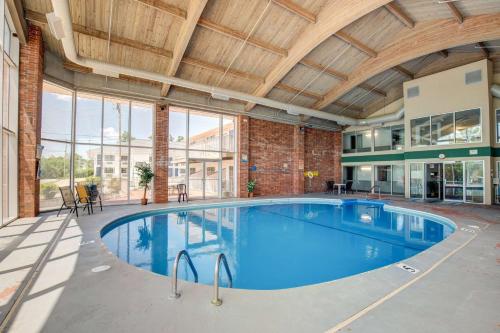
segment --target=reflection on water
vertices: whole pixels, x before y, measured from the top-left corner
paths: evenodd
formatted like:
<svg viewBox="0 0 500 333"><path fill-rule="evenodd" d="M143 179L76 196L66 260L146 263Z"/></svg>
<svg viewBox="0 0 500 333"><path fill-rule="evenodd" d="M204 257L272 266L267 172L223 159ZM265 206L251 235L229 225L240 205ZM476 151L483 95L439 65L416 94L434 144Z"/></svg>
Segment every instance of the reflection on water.
<svg viewBox="0 0 500 333"><path fill-rule="evenodd" d="M318 204L289 204L218 208L167 213L132 218L105 229L104 241L110 250L121 259L137 267L164 275L170 275L176 254L184 248L188 251L198 271L201 283L212 284L215 259L218 253L225 252L234 280L234 287L249 289L278 289L328 281L380 267L410 257L440 241L453 231L450 227L426 218L385 211L380 204L348 202L341 206ZM181 261L178 274L181 279L194 280L185 262Z"/></svg>

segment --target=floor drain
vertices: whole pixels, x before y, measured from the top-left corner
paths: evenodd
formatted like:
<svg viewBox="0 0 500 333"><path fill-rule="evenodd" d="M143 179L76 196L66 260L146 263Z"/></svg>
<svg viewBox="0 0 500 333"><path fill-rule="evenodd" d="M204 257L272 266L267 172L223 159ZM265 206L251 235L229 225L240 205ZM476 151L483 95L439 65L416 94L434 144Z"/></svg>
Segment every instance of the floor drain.
<svg viewBox="0 0 500 333"><path fill-rule="evenodd" d="M419 271L420 270L409 265L403 263L399 263L395 265L397 266L397 267L402 269L412 274L417 274Z"/></svg>
<svg viewBox="0 0 500 333"><path fill-rule="evenodd" d="M463 227L459 230L470 233L475 233L476 231L472 229Z"/></svg>
<svg viewBox="0 0 500 333"><path fill-rule="evenodd" d="M111 267L108 265L101 265L103 266L98 266L91 269L92 272L96 273L106 271L110 269Z"/></svg>

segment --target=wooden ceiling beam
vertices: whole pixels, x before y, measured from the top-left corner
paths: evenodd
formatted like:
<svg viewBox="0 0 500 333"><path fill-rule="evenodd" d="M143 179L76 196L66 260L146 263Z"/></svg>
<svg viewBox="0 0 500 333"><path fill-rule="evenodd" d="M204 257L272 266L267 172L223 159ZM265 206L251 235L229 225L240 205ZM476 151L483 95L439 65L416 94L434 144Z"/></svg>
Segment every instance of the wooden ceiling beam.
<svg viewBox="0 0 500 333"><path fill-rule="evenodd" d="M166 74L168 76L175 76L177 72L178 68L197 25L198 20L199 20L208 0L190 0L189 2L187 15L177 36L177 40L172 53L172 59L169 64ZM169 84L163 84L161 91L161 96L167 96L170 86Z"/></svg>
<svg viewBox="0 0 500 333"><path fill-rule="evenodd" d="M275 88L283 90L289 92L293 94L299 94L303 96L308 97L312 99L319 100L322 98L322 95L320 94L290 86L281 82L277 83L279 84L276 84ZM346 103L339 101L337 101L333 103L339 107L359 112L363 112L363 108L354 104L350 105Z"/></svg>
<svg viewBox="0 0 500 333"><path fill-rule="evenodd" d="M413 73L407 69L400 65L396 65L398 66L394 66L393 69L394 70L398 72L404 76L405 76L411 80L415 79L414 78L414 73Z"/></svg>
<svg viewBox="0 0 500 333"><path fill-rule="evenodd" d="M186 20L187 18L187 12L184 10L175 6L167 4L164 2L160 0L134 0L137 2L153 8L173 16L180 19Z"/></svg>
<svg viewBox="0 0 500 333"><path fill-rule="evenodd" d="M455 5L455 4L451 2L447 2L446 4L455 18L459 24L462 24L464 20L464 17Z"/></svg>
<svg viewBox="0 0 500 333"><path fill-rule="evenodd" d="M351 36L346 33L339 31L334 35L345 42L351 45L364 53L373 58L377 57L377 52L369 47L365 44Z"/></svg>
<svg viewBox="0 0 500 333"><path fill-rule="evenodd" d="M480 42L475 45L487 60L490 56L489 52L486 45L482 42Z"/></svg>
<svg viewBox="0 0 500 333"><path fill-rule="evenodd" d="M360 88L364 90L373 94L375 94L385 98L386 96L387 98L387 93L384 91L371 85L364 83L362 83L358 85L358 88Z"/></svg>
<svg viewBox="0 0 500 333"><path fill-rule="evenodd" d="M376 75L398 65L422 56L463 45L473 44L485 40L493 40L500 39L500 13L495 13L468 17L459 29L454 21L447 19L443 19L423 22L407 33L400 35L389 47L379 52L379 57L367 59L349 75L349 80L341 83L332 88L323 98L315 104L314 108L321 109L327 106L357 86Z"/></svg>
<svg viewBox="0 0 500 333"><path fill-rule="evenodd" d="M326 68L326 69L321 65L311 60L305 59L304 59L300 61L300 64L319 71L329 75L337 79L343 81L347 81L349 77L345 74L337 71L330 68Z"/></svg>
<svg viewBox="0 0 500 333"><path fill-rule="evenodd" d="M182 63L186 64L200 68L206 69L211 71L223 74L226 72L226 67L218 65L201 60L188 57L184 57L182 60ZM264 82L264 78L253 74L233 69L229 69L227 72L229 75L240 78L257 82L261 83Z"/></svg>
<svg viewBox="0 0 500 333"><path fill-rule="evenodd" d="M221 25L211 21L207 19L202 18L198 20L198 25L202 27L210 30L227 36L238 40L254 46L260 48L278 55L285 58L288 54L287 50L273 45L253 37L249 37L247 40L247 35L239 31Z"/></svg>
<svg viewBox="0 0 500 333"><path fill-rule="evenodd" d="M296 39L295 43L288 51L288 56L280 60L267 75L264 84L262 84L254 90L253 94L260 97L266 96L278 82L279 82L308 54L327 39L337 32L369 13L389 3L392 0L357 0L355 7L352 0L338 0L336 1L329 1L322 9L317 16L315 24L309 24ZM256 105L253 103L248 103L245 109L249 111Z"/></svg>
<svg viewBox="0 0 500 333"><path fill-rule="evenodd" d="M290 86L281 82L277 83L279 84L276 84L275 88L283 90L293 94L296 95L298 94L303 96L317 100L322 98L322 95L317 93L312 92L307 90L304 90Z"/></svg>
<svg viewBox="0 0 500 333"><path fill-rule="evenodd" d="M289 0L272 0L273 2L274 3L291 12L295 14L312 23L316 23L316 15L315 15L309 11L293 2Z"/></svg>
<svg viewBox="0 0 500 333"><path fill-rule="evenodd" d="M438 53L441 57L446 58L447 58L449 54L448 50L445 49L445 50L438 51Z"/></svg>
<svg viewBox="0 0 500 333"><path fill-rule="evenodd" d="M413 28L415 25L415 23L403 9L394 2L391 2L384 7L400 21L409 28Z"/></svg>
<svg viewBox="0 0 500 333"><path fill-rule="evenodd" d="M171 51L156 47L134 40L118 36L111 34L111 43L114 44L130 47L138 50L145 51L158 55L165 57L172 58L172 53ZM73 24L73 30L78 33L83 34L95 38L104 40L108 41L108 33L106 32L76 24ZM44 14L28 10L25 10L25 16L28 21L37 22L43 24L47 24L47 20Z"/></svg>

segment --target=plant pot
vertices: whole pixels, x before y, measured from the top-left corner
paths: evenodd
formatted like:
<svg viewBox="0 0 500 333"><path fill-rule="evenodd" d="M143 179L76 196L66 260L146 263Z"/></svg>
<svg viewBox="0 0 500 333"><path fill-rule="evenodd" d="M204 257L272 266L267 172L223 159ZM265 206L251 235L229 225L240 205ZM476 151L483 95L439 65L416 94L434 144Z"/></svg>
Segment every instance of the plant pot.
<svg viewBox="0 0 500 333"><path fill-rule="evenodd" d="M148 203L148 199L146 198L142 198L141 201L141 205L147 205Z"/></svg>
<svg viewBox="0 0 500 333"><path fill-rule="evenodd" d="M253 192L249 192L248 195L249 198L251 198L255 195L254 194Z"/></svg>

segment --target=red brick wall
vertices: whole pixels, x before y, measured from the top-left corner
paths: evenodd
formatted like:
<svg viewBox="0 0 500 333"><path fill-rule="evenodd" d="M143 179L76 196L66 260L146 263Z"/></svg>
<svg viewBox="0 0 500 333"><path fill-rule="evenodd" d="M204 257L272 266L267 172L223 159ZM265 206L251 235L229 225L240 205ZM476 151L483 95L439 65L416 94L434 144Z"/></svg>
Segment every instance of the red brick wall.
<svg viewBox="0 0 500 333"><path fill-rule="evenodd" d="M39 181L36 176L37 172L36 147L40 144L41 130L41 114L43 79L43 70L44 52L41 28L31 25L29 27L27 44L20 47L19 82L19 217L33 217L38 215L39 211Z"/></svg>
<svg viewBox="0 0 500 333"><path fill-rule="evenodd" d="M154 170L153 201L156 203L166 203L168 200L168 135L169 118L168 107L157 104L155 108L155 153Z"/></svg>
<svg viewBox="0 0 500 333"><path fill-rule="evenodd" d="M306 128L304 148L305 154L305 171L319 171L319 177L313 177L310 184L308 177L305 181L305 188L306 192L320 192L325 190L325 182L328 180L334 180L338 183L341 182L341 155L342 151L341 132L339 131L335 132L316 129Z"/></svg>
<svg viewBox="0 0 500 333"><path fill-rule="evenodd" d="M255 179L257 183L255 191L255 196L300 194L306 191L320 192L324 190L324 184L326 180L340 181L341 133L315 129L249 118L248 142L249 160L248 167L250 168L248 179ZM311 188L309 188L309 180L304 178L304 171L319 171L319 176L313 179Z"/></svg>

